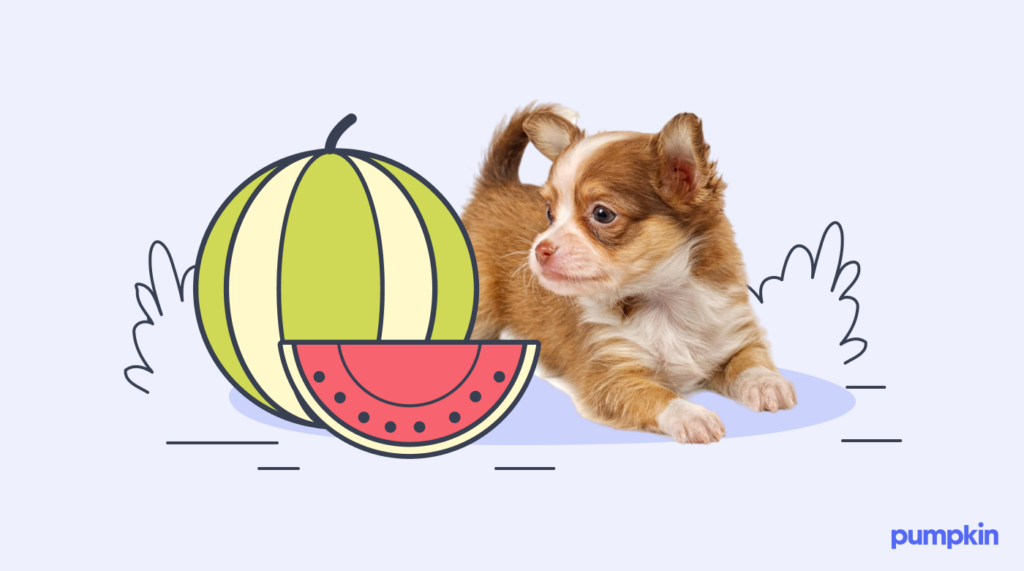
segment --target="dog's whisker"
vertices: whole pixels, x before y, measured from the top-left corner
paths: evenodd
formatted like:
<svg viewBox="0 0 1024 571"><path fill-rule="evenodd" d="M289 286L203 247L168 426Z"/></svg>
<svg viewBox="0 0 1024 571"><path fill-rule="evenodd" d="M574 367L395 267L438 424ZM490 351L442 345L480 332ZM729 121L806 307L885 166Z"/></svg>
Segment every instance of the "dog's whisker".
<svg viewBox="0 0 1024 571"><path fill-rule="evenodd" d="M509 277L509 283L511 284L512 280L514 280L517 274L528 268L528 258L524 258L523 262L519 266ZM524 283L525 285L525 280Z"/></svg>
<svg viewBox="0 0 1024 571"><path fill-rule="evenodd" d="M519 251L514 251L499 257L498 259L502 259L511 256L518 254L528 254L530 250L521 250Z"/></svg>

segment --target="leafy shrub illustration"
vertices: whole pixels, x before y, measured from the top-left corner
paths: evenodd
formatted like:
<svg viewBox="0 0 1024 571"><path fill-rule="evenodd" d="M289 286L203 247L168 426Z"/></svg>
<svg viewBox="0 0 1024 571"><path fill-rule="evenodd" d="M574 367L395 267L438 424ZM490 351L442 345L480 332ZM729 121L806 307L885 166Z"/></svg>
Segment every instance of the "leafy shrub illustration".
<svg viewBox="0 0 1024 571"><path fill-rule="evenodd" d="M786 256L780 273L763 279L756 288L747 286L757 302L756 307L777 353L784 353L799 347L801 359L810 351L829 352L825 347L839 348L845 365L863 356L869 345L865 339L852 336L860 313L860 302L849 293L859 279L861 271L860 263L854 260L844 261L845 235L842 225L835 220L826 227L814 254L806 245L798 244L790 249ZM780 288L781 282L790 285ZM852 319L848 316L852 309Z"/></svg>
<svg viewBox="0 0 1024 571"><path fill-rule="evenodd" d="M187 268L180 277L169 250L165 244L159 240L152 243L148 255L149 283L135 283L136 300L145 318L134 325L132 335L136 351L143 364L126 367L123 375L130 385L143 392L149 394L150 381L155 372L140 347L140 333L145 340L152 333L163 334L172 327L155 328L156 324L171 320L184 314L189 320L194 320L191 301L192 293L191 280L194 276L194 267ZM173 348L178 349L184 345L177 344ZM189 303L185 304L187 294Z"/></svg>

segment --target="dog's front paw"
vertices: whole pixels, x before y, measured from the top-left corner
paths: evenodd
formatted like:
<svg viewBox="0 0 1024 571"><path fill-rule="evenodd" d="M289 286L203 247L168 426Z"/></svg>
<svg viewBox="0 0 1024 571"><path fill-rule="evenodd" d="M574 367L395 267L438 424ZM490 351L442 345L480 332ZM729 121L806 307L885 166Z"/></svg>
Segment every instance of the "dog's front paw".
<svg viewBox="0 0 1024 571"><path fill-rule="evenodd" d="M705 444L718 441L725 436L725 428L717 414L699 405L694 404L681 398L675 398L658 417L659 427L663 433L681 443L696 443Z"/></svg>
<svg viewBox="0 0 1024 571"><path fill-rule="evenodd" d="M767 411L774 412L793 408L797 403L797 399L795 389L792 383L777 372L765 368L757 367L742 372L735 381L731 392L739 403L757 412Z"/></svg>

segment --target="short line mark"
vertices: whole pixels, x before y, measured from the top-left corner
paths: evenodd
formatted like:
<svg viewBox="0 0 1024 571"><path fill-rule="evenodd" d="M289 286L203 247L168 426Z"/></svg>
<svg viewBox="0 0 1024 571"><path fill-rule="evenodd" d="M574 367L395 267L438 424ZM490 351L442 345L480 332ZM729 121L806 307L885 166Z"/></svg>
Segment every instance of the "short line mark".
<svg viewBox="0 0 1024 571"><path fill-rule="evenodd" d="M279 442L275 440L168 440L167 445L195 445L199 446L214 445L222 445L269 444L275 444Z"/></svg>
<svg viewBox="0 0 1024 571"><path fill-rule="evenodd" d="M868 443L898 443L902 442L902 439L842 439L841 442L846 443L857 443L861 442Z"/></svg>

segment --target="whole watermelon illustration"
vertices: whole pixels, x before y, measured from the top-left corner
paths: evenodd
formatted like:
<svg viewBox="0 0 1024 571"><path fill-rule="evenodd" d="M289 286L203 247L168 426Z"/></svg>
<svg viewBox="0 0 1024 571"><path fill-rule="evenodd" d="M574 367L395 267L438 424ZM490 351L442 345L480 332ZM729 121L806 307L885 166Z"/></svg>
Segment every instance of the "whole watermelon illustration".
<svg viewBox="0 0 1024 571"><path fill-rule="evenodd" d="M197 256L195 284L196 315L209 352L229 381L259 407L290 422L323 427L354 446L382 455L408 458L438 455L465 446L494 427L513 408L530 380L540 352L536 341L469 341L477 307L479 281L469 237L453 208L429 182L398 162L368 152L336 148L340 137L357 119L349 114L332 130L323 149L293 155L262 168L231 194L211 221Z"/></svg>

